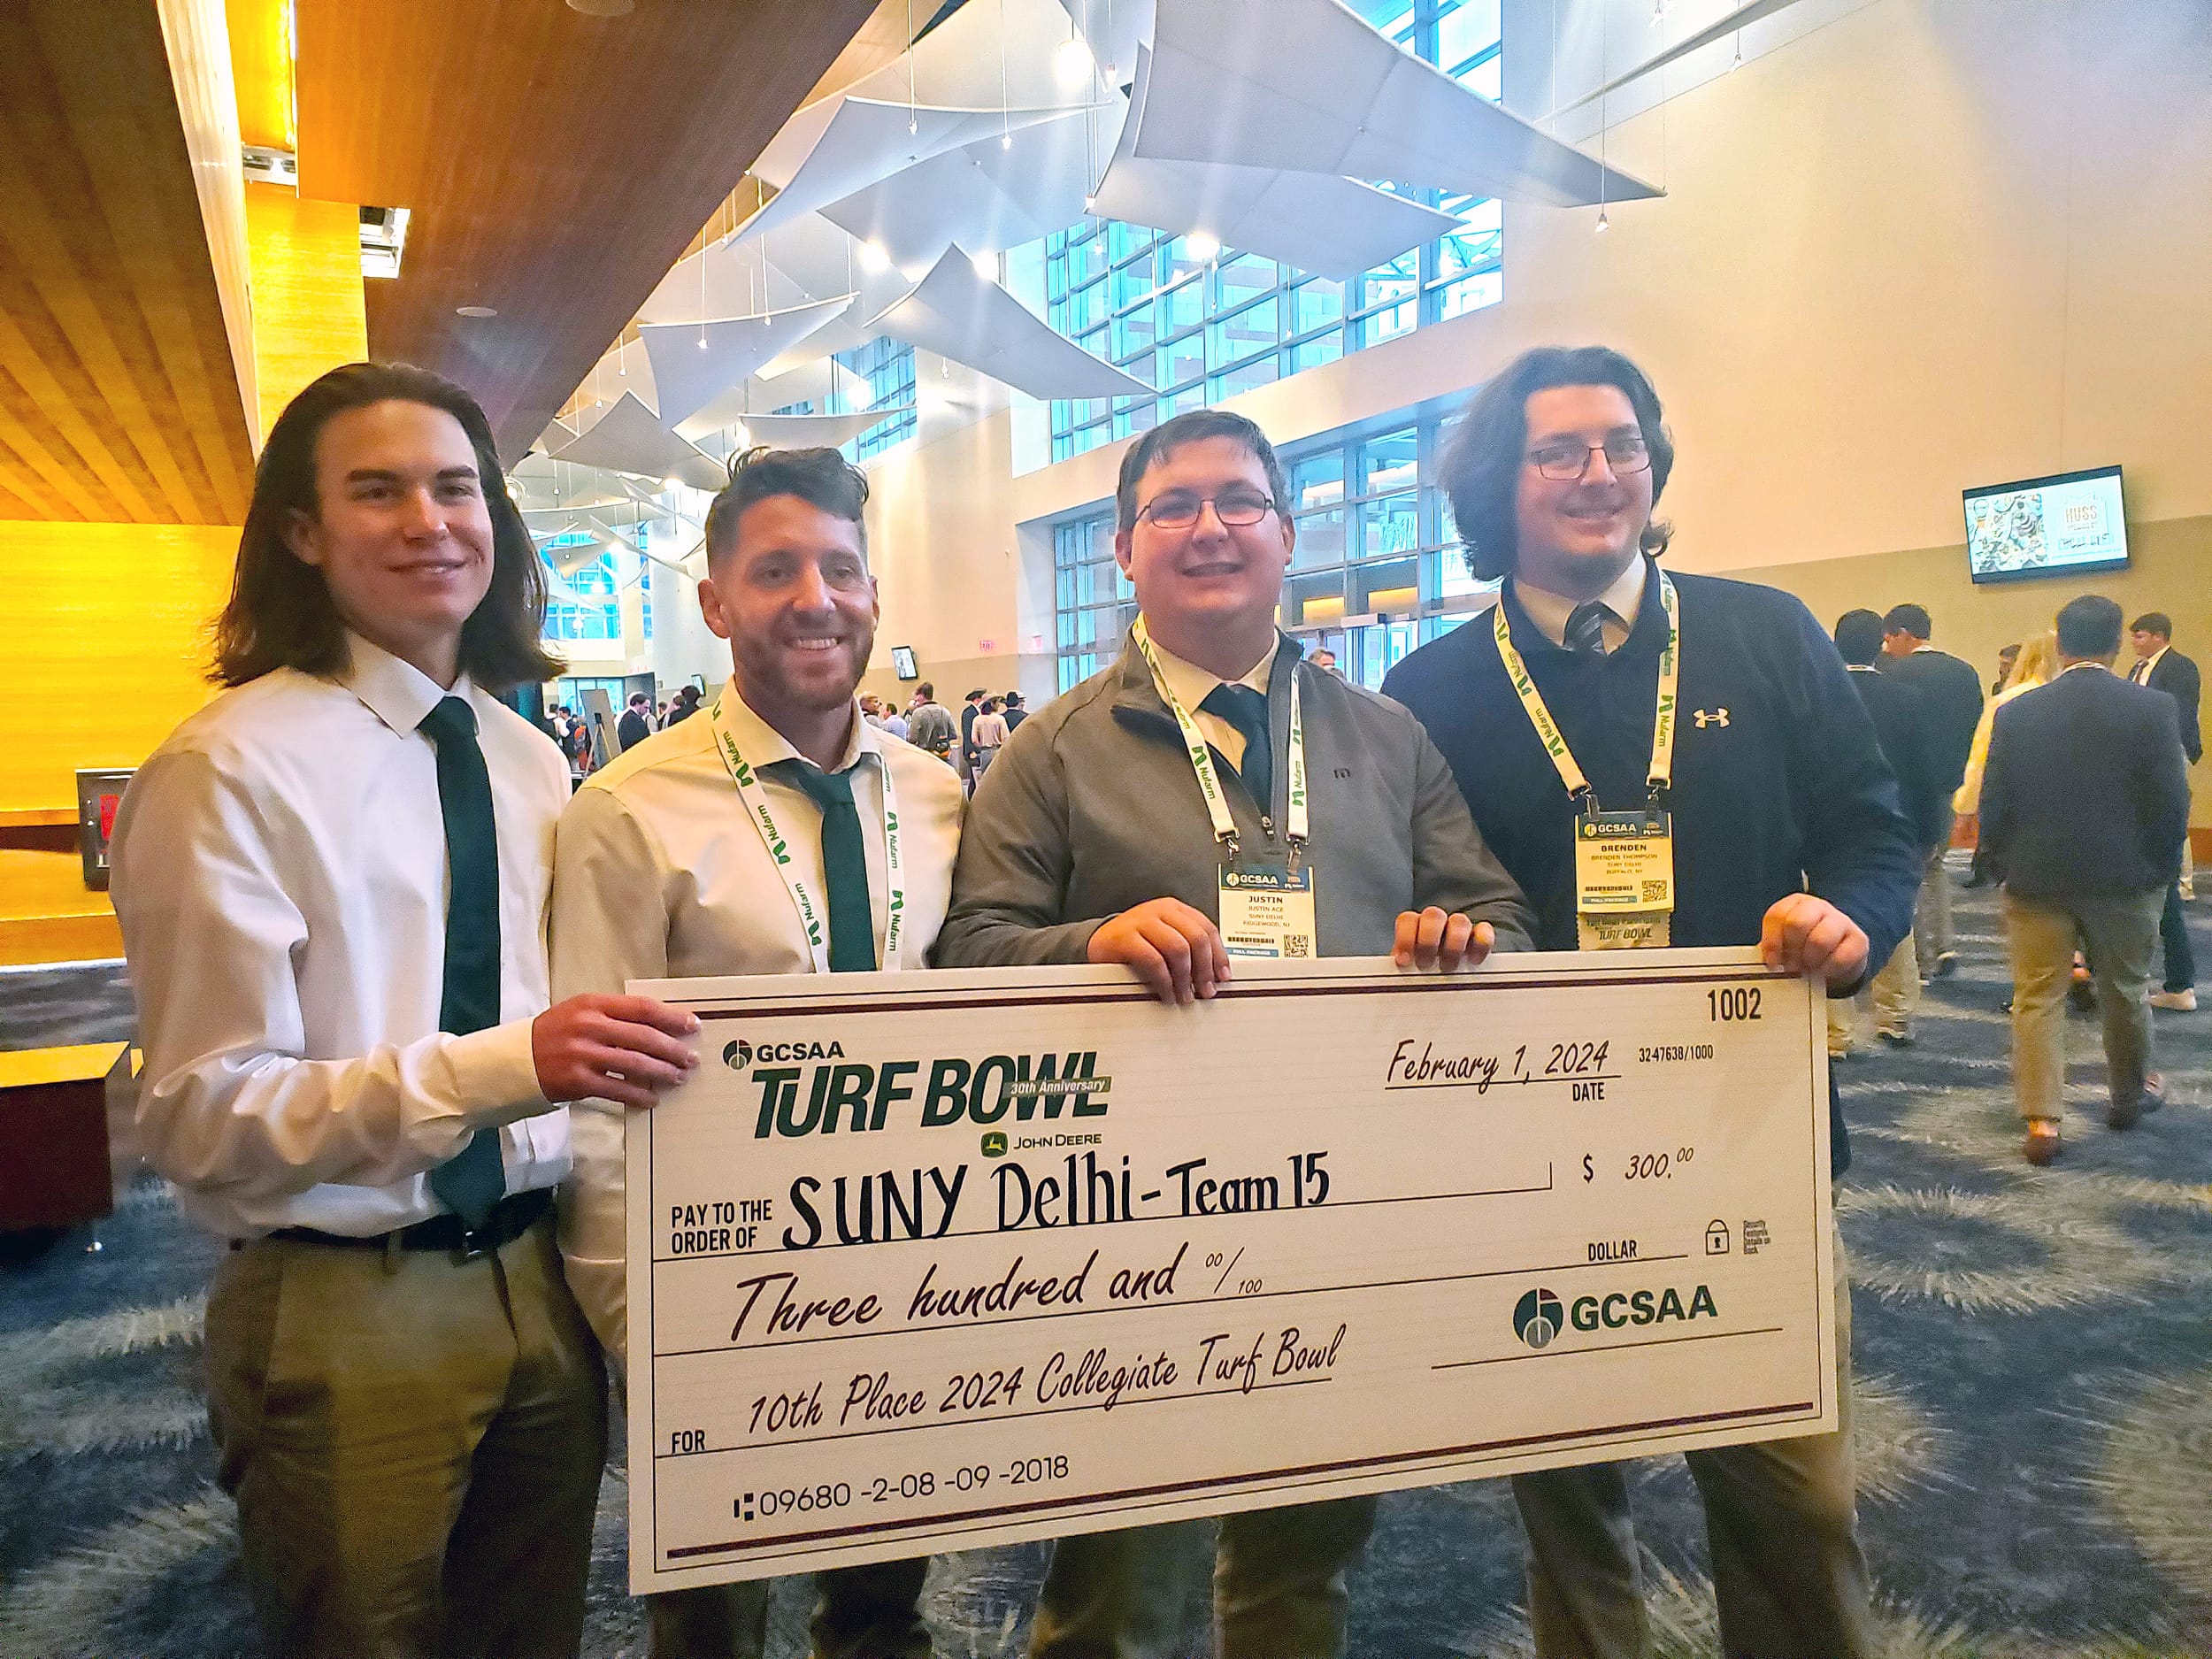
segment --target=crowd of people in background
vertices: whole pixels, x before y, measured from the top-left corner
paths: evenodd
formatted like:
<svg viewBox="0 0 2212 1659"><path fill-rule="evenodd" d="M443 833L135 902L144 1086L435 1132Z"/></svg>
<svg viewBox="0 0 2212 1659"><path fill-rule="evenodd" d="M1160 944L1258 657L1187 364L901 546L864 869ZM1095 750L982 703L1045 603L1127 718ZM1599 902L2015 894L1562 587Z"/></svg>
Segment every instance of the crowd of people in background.
<svg viewBox="0 0 2212 1659"><path fill-rule="evenodd" d="M1846 613L1835 625L1834 640L1864 703L1926 859L1915 927L1855 999L1831 1002L1829 1053L1839 1061L1863 1051L1870 1014L1875 1042L1907 1048L1922 986L1955 971L1948 854L1956 838L1973 844L1968 887L1998 886L2012 973L2012 1065L2026 1161L2040 1167L2060 1156L2066 1004L2099 1014L2108 1073L2108 1126L2124 1131L2166 1102L2154 1061L2152 1010L2196 1011L2195 965L2182 906L2189 874L2187 767L2200 760L2200 678L2195 662L2173 649L2170 617L2147 611L2126 627L2134 658L2124 676L2116 672L2123 636L2121 607L2092 594L2070 602L2046 633L2004 647L1987 698L1971 665L1933 647L1930 613L1918 604Z"/></svg>

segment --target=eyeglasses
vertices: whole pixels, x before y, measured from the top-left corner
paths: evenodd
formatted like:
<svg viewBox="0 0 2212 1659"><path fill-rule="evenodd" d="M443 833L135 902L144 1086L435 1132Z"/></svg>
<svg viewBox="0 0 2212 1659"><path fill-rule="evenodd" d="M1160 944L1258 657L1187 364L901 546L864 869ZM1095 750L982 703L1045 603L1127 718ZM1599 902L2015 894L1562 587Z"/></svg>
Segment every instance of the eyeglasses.
<svg viewBox="0 0 2212 1659"><path fill-rule="evenodd" d="M1136 515L1162 529L1175 530L1194 526L1206 505L1211 504L1220 523L1228 527L1247 527L1261 522L1277 505L1270 497L1250 488L1233 488L1210 497L1182 490L1163 491Z"/></svg>
<svg viewBox="0 0 2212 1659"><path fill-rule="evenodd" d="M1588 445L1573 440L1546 444L1528 453L1527 458L1544 478L1558 481L1577 480L1586 476L1592 456L1602 450L1611 471L1617 475L1640 472L1649 468L1651 457L1646 442L1640 434L1615 434L1601 444Z"/></svg>

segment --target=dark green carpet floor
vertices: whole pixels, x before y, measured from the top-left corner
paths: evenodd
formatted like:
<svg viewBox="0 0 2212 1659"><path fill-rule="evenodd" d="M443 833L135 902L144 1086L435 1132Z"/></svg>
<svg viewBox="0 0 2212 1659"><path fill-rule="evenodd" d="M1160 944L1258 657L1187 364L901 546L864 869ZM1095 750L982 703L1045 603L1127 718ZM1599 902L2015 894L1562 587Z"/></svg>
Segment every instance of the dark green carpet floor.
<svg viewBox="0 0 2212 1659"><path fill-rule="evenodd" d="M2093 1022L2072 1020L2068 1158L2043 1172L2019 1161L2000 1004L2008 987L1989 895L1962 895L1963 971L1931 989L1917 1048L1847 1063L1842 1076L1857 1157L1840 1199L1855 1291L1863 1521L1891 1659L2110 1659L2212 1655L2212 1013L2158 1016L2162 1057L2178 1102L2124 1136L2103 1130ZM32 1263L0 1270L0 1659L76 1655L204 1659L258 1653L241 1593L228 1504L210 1483L213 1460L197 1393L197 1328L213 1250L148 1183L104 1227L101 1254L72 1237ZM1503 1486L1488 1482L1394 1496L1354 1592L1352 1651L1366 1659L1524 1655L1517 1531ZM1716 1651L1696 1495L1678 1459L1641 1467L1637 1496L1663 1656ZM947 1659L1019 1654L1041 1546L947 1558L933 1575L929 1607ZM112 974L78 987L38 975L0 981L0 1042L11 1047L108 1034L120 1018ZM588 1655L642 1654L641 1621L621 1587L623 1484L611 1475L603 1496ZM780 1588L774 1654L798 1654L803 1591ZM1193 1602L1192 1653L1205 1652L1202 1596Z"/></svg>

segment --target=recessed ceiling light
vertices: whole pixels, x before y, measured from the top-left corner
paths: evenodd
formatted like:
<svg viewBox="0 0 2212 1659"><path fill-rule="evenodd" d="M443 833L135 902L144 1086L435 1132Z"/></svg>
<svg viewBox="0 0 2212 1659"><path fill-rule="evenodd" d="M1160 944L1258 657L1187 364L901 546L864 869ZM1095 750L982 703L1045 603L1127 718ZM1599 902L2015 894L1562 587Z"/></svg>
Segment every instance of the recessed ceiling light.
<svg viewBox="0 0 2212 1659"><path fill-rule="evenodd" d="M478 305L463 305L457 308L457 314L463 317L473 319L487 319L497 317L498 313L495 308Z"/></svg>
<svg viewBox="0 0 2212 1659"><path fill-rule="evenodd" d="M582 14L597 17L617 17L627 15L633 11L634 0L566 0L570 8Z"/></svg>
<svg viewBox="0 0 2212 1659"><path fill-rule="evenodd" d="M970 256L971 266L979 279L995 283L999 280L999 262L997 255L994 253L979 252Z"/></svg>
<svg viewBox="0 0 2212 1659"><path fill-rule="evenodd" d="M863 270L872 273L878 273L889 268L891 262L889 254L879 242L871 240L861 242L858 251L859 262Z"/></svg>
<svg viewBox="0 0 2212 1659"><path fill-rule="evenodd" d="M1203 230L1193 230L1185 238L1187 250L1190 257L1202 262L1212 261L1221 252L1221 244L1217 237Z"/></svg>

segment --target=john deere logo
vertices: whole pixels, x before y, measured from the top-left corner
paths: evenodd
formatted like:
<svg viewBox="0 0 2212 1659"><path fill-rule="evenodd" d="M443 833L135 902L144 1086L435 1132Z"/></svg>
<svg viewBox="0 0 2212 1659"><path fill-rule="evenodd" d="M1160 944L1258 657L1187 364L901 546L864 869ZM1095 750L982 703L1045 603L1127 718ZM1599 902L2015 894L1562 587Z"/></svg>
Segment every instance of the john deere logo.
<svg viewBox="0 0 2212 1659"><path fill-rule="evenodd" d="M981 1153L987 1158L997 1158L1004 1156L1008 1150L1008 1138L1005 1133L998 1131L991 1131L984 1133L981 1138Z"/></svg>
<svg viewBox="0 0 2212 1659"><path fill-rule="evenodd" d="M1540 1349L1546 1347L1557 1336L1563 1325L1564 1310L1559 1297L1547 1289L1538 1288L1527 1292L1518 1302L1513 1313L1513 1324L1517 1334L1531 1348Z"/></svg>
<svg viewBox="0 0 2212 1659"><path fill-rule="evenodd" d="M742 1039L727 1043L722 1054L725 1064L733 1070L742 1071L749 1066L754 1057L754 1051L750 1044Z"/></svg>

